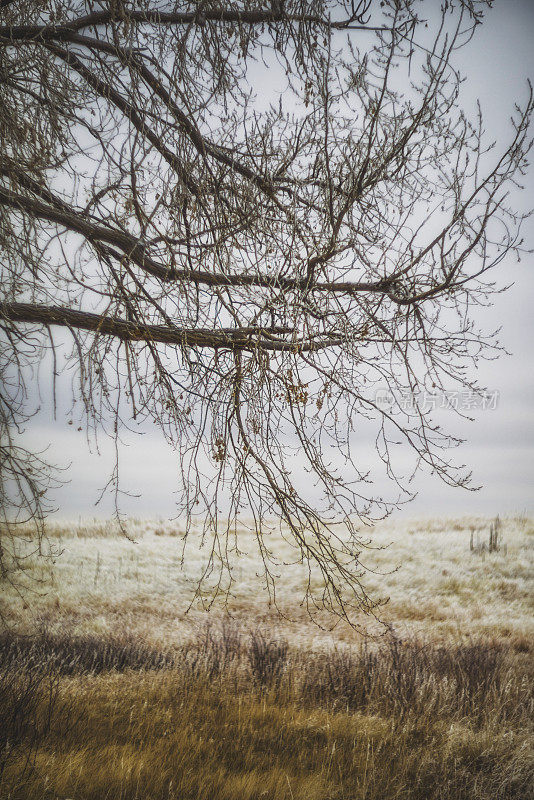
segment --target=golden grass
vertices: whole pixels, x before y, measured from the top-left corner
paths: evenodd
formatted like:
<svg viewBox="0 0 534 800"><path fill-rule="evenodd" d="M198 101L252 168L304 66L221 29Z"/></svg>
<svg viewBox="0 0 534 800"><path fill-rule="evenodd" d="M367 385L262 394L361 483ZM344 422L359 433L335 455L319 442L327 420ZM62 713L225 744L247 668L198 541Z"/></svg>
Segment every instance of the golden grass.
<svg viewBox="0 0 534 800"><path fill-rule="evenodd" d="M77 728L68 736L50 737L36 755L34 770L11 797L40 798L48 785L53 795L91 799L110 798L294 798L359 797L366 798L411 797L487 798L526 797L528 761L521 762L520 751L528 746L528 740L491 726L475 733L460 725L452 729L426 721L389 719L321 710L307 711L276 696L235 696L205 684L189 686L186 694L175 678L132 675L72 683L63 690L70 698L71 714L83 716L83 734ZM5 776L5 785L11 785L21 763L13 762Z"/></svg>
<svg viewBox="0 0 534 800"><path fill-rule="evenodd" d="M53 668L27 655L10 665L2 648L4 688L15 689L19 703L5 703L2 730L4 764L1 796L13 800L42 800L46 798L74 798L78 800L219 800L283 800L527 800L534 783L532 664L522 656L481 643L450 649L391 641L387 647L353 656L334 652L308 655L280 648L280 643L259 638L271 646L266 658L283 659L283 671L258 671L252 645L225 631L216 635L209 632L192 647L175 654L175 664L163 669L114 669L88 674L89 663L76 662L82 674L65 675L60 663ZM49 639L39 645L41 654L60 648L67 668L69 647L80 650L83 642ZM42 676L35 693L36 703L28 703L28 673ZM30 719L26 728L20 728L26 702ZM111 645L120 657L122 643L118 639ZM370 677L366 693L360 690L366 675ZM99 648L93 639L85 649Z"/></svg>

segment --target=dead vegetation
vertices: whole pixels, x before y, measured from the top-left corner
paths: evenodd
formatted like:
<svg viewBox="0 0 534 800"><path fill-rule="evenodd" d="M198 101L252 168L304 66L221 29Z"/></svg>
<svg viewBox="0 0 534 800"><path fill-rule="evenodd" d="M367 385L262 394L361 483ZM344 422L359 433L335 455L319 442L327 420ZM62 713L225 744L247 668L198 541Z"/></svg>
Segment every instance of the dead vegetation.
<svg viewBox="0 0 534 800"><path fill-rule="evenodd" d="M45 632L31 639L5 633L0 642L1 744L2 796L12 800L70 796L81 800L161 798L338 798L503 799L527 797L534 777L531 742L534 701L531 668L526 658L489 641L465 642L445 647L415 640L404 642L391 638L378 645L310 653L294 650L270 632L246 631L228 623L220 628L206 627L193 640L171 652L155 654L149 647L117 636L104 639L51 636Z"/></svg>

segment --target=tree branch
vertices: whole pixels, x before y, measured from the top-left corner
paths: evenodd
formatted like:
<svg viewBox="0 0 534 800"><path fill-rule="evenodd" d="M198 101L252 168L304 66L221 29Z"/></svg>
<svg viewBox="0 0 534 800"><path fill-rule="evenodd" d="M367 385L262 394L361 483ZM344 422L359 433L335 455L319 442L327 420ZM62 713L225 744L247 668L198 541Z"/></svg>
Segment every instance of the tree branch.
<svg viewBox="0 0 534 800"><path fill-rule="evenodd" d="M113 336L124 341L141 341L191 347L218 349L254 350L258 349L270 351L308 352L343 344L343 338L337 336L325 337L315 341L311 337L282 341L273 339L273 329L252 326L240 328L198 329L175 327L164 325L143 324L64 307L15 302L0 304L0 317L11 322L32 323L47 326L51 325L95 332L99 334ZM289 334L293 331L288 328L274 328L274 334Z"/></svg>
<svg viewBox="0 0 534 800"><path fill-rule="evenodd" d="M5 26L0 29L0 38L16 41L35 39L52 39L59 40L65 33L127 20L136 23L147 23L158 25L187 25L196 24L202 26L206 22L256 25L280 23L302 23L321 26L326 28L375 31L386 30L382 26L354 25L353 17L334 21L315 15L287 14L283 11L253 11L235 11L222 8L201 10L193 12L164 12L158 9L148 9L144 11L129 11L123 8L118 15L111 10L95 12L62 24Z"/></svg>
<svg viewBox="0 0 534 800"><path fill-rule="evenodd" d="M261 274L226 274L199 270L168 267L156 261L147 254L145 244L135 237L123 231L100 224L74 210L69 213L64 210L46 205L30 197L13 192L0 186L0 203L29 213L35 217L59 224L82 235L90 241L99 241L119 247L125 255L146 272L165 283L182 280L197 284L234 287L245 286L254 286L292 291L308 291L331 292L349 295L364 292L388 294L388 281L370 282L311 282L306 278L290 278L279 276L273 277Z"/></svg>

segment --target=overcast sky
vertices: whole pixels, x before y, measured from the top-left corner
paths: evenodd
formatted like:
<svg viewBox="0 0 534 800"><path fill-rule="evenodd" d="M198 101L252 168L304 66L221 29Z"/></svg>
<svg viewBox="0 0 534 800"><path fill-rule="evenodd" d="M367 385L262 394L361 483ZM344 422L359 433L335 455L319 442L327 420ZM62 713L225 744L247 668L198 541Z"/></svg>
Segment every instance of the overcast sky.
<svg viewBox="0 0 534 800"><path fill-rule="evenodd" d="M518 265L512 258L501 267L502 283L514 281L514 285L506 294L496 296L493 307L484 310L481 320L488 329L502 325L501 341L512 354L497 361L482 364L478 376L480 382L500 394L497 408L478 412L476 422L470 423L452 418L448 420L448 431L467 438L466 444L453 454L473 470L476 483L483 486L477 493L450 488L431 476L423 474L417 479L418 498L403 512L410 514L441 514L534 512L534 316L532 312L534 296L534 256L528 254ZM463 104L467 111L480 99L488 132L503 145L512 134L509 119L514 100L524 101L527 94L527 77L534 78L534 0L497 0L474 42L462 54L460 65L467 79L463 93ZM47 456L57 463L72 463L68 474L70 483L57 492L55 498L60 516L107 516L112 504L108 501L94 508L110 464L111 445L102 440L101 454L88 453L84 434L66 425L64 416L54 423L49 412L42 411L34 420L27 433L28 441L40 448L52 442ZM141 498L128 500L123 505L124 509L135 516L173 516L173 496L178 470L177 458L156 433L151 434L133 438L123 457L122 474L125 486L142 494ZM521 203L525 207L534 204L534 173L531 169ZM523 231L529 247L534 246L534 220L530 218Z"/></svg>

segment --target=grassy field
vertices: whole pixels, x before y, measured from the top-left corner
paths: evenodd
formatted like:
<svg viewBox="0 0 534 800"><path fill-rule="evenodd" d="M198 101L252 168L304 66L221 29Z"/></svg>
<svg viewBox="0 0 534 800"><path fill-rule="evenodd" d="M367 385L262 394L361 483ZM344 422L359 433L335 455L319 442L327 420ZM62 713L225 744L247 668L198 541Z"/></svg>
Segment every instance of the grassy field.
<svg viewBox="0 0 534 800"><path fill-rule="evenodd" d="M0 638L0 794L15 800L39 798L133 800L169 798L378 799L432 800L530 798L534 796L534 643L533 596L534 521L524 517L503 519L498 551L488 553L490 520L482 518L398 520L385 523L371 531L373 543L384 548L369 551L367 585L372 594L391 597L382 614L390 633L366 640L344 624L326 632L309 623L299 605L303 576L297 565L286 568L278 600L286 620L265 604L251 537L245 526L240 532L243 555L228 608L216 604L209 614L189 605L194 583L206 560L198 541L190 540L182 568L183 536L177 523L132 520L127 524L131 542L103 522L54 523L48 530L55 563L31 555L25 562L25 579L32 592L21 599L11 584L2 586L2 612L5 628ZM284 542L275 543L284 558Z"/></svg>

